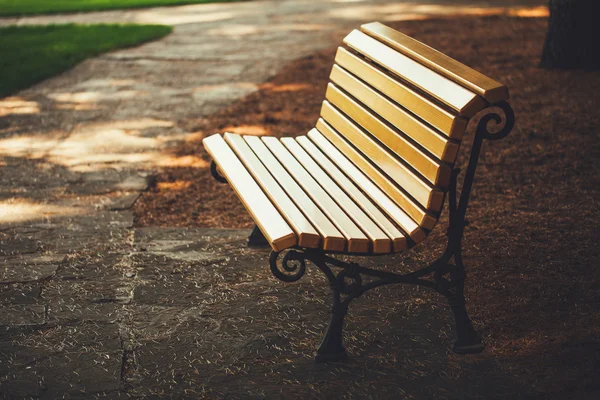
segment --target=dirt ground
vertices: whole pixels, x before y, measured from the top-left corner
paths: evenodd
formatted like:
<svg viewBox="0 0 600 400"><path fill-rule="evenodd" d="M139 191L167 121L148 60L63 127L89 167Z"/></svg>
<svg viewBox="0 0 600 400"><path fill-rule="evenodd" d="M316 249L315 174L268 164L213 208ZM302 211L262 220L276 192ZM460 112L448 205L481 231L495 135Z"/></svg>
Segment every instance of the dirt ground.
<svg viewBox="0 0 600 400"><path fill-rule="evenodd" d="M546 27L546 20L541 18L469 17L470 18L401 22L393 26L506 84L511 89L511 103L516 113L517 123L511 135L502 141L485 144L468 214L471 223L465 235L465 260L468 270L468 307L487 343L486 360L491 360L536 398L598 398L600 391L600 274L597 267L600 218L599 137L600 73L581 71L545 71L537 67ZM229 131L243 133L293 136L306 133L316 122L335 51L331 49L294 62L254 93L209 118L190 121L186 128L198 133L186 145L173 150L177 156L199 156L207 161L206 165L164 169L158 172L156 186L142 196L135 206L137 226L250 227L252 221L229 187L217 184L209 174L207 156L201 145L201 138L216 132ZM414 258L433 259L443 244L444 217L427 242L411 251ZM390 308L394 307L393 296L386 292Z"/></svg>

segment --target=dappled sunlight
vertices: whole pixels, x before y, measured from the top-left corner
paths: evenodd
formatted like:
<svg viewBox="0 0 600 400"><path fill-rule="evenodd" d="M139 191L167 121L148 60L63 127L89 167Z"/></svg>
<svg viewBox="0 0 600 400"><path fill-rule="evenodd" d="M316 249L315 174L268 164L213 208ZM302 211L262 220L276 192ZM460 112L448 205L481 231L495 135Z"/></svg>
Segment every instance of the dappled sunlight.
<svg viewBox="0 0 600 400"><path fill-rule="evenodd" d="M227 132L239 134L244 135L248 135L259 136L266 135L268 132L266 128L262 126L258 125L240 125L236 126L228 126L223 128L223 132Z"/></svg>
<svg viewBox="0 0 600 400"><path fill-rule="evenodd" d="M226 24L224 26L207 30L206 33L213 36L242 36L256 34L262 32L263 28L256 25L236 24Z"/></svg>
<svg viewBox="0 0 600 400"><path fill-rule="evenodd" d="M49 94L48 97L53 100L58 102L75 103L89 103L107 100L124 100L146 95L149 93L145 91L133 90L123 90L121 91L107 92L91 91L64 93L57 93Z"/></svg>
<svg viewBox="0 0 600 400"><path fill-rule="evenodd" d="M171 128L175 126L175 122L149 118L143 118L120 121L114 121L77 127L69 136L63 132L51 132L42 137L34 135L15 136L0 140L0 156L13 157L24 157L32 159L44 158L49 162L66 167L73 171L84 172L96 169L122 167L132 164L140 164L147 167L160 166L182 166L202 168L206 167L206 162L198 158L190 159L179 159L172 156L162 154L161 150L165 143L181 138L180 135L167 135L155 137L144 137L144 130L158 128Z"/></svg>
<svg viewBox="0 0 600 400"><path fill-rule="evenodd" d="M138 81L131 79L91 79L78 84L77 87L82 88L88 89L114 87L134 86Z"/></svg>
<svg viewBox="0 0 600 400"><path fill-rule="evenodd" d="M156 140L152 138L145 138L129 134L128 130L106 127L95 127L93 128L86 128L75 132L51 151L50 155L59 157L72 158L76 158L84 154L97 154L116 151L123 152L134 150L152 149L156 147Z"/></svg>
<svg viewBox="0 0 600 400"><path fill-rule="evenodd" d="M99 110L104 108L94 103L57 103L54 108L59 110L82 111L88 111Z"/></svg>
<svg viewBox="0 0 600 400"><path fill-rule="evenodd" d="M55 154L51 154L48 160L69 168L73 172L87 172L107 168L119 168L134 164L154 164L154 160L161 155L159 152L155 152L133 153L127 154L116 152L106 152L99 154L92 152L86 152L78 156L64 156Z"/></svg>
<svg viewBox="0 0 600 400"><path fill-rule="evenodd" d="M208 168L210 164L209 162L199 157L195 156L184 156L178 157L172 156L162 155L158 157L156 164L162 167L168 167L175 168L173 167L184 168Z"/></svg>
<svg viewBox="0 0 600 400"><path fill-rule="evenodd" d="M53 134L49 134L45 137L33 136L15 136L4 139L0 139L0 156L39 158L43 157L60 142L60 135L54 135L56 137L49 137Z"/></svg>
<svg viewBox="0 0 600 400"><path fill-rule="evenodd" d="M168 13L166 13L160 9L153 9L136 14L132 22L139 23L149 23L169 25L173 26L193 23L212 22L227 20L235 17L235 14L227 11L223 12L204 12L207 8L201 8L196 10L190 9L187 7L181 7Z"/></svg>
<svg viewBox="0 0 600 400"><path fill-rule="evenodd" d="M0 225L7 224L20 223L48 219L55 217L67 217L82 213L83 209L74 207L49 204L39 203L24 199L12 199L5 201L0 201Z"/></svg>
<svg viewBox="0 0 600 400"><path fill-rule="evenodd" d="M0 117L11 115L38 114L40 113L39 103L34 101L29 101L24 99L20 97L8 97L0 100Z"/></svg>
<svg viewBox="0 0 600 400"><path fill-rule="evenodd" d="M198 142L208 136L202 131L197 131L199 132L193 132L185 135L182 139L185 142L192 142L190 143Z"/></svg>
<svg viewBox="0 0 600 400"><path fill-rule="evenodd" d="M165 154L160 151L148 151L136 153L118 153L120 152L98 154L90 153L83 154L78 157L68 157L61 160L59 157L49 158L54 162L58 163L69 168L70 171L82 173L104 169L122 168L135 164L137 168L152 168L156 167L173 168L193 168L204 169L209 167L209 162L196 156L183 156L179 157Z"/></svg>
<svg viewBox="0 0 600 400"><path fill-rule="evenodd" d="M260 25L238 24L227 24L221 27L210 29L204 33L214 36L236 37L257 34L261 34L267 32L296 32L332 30L332 25L301 23L290 23L288 24L275 24L266 26Z"/></svg>
<svg viewBox="0 0 600 400"><path fill-rule="evenodd" d="M504 15L523 17L542 17L548 15L548 8L543 6L531 7L476 7L460 5L444 4L415 4L399 3L397 4L369 5L363 5L349 6L342 9L333 9L329 11L331 17L352 20L408 21L407 20L425 19L431 17L468 15L469 16L481 16Z"/></svg>
<svg viewBox="0 0 600 400"><path fill-rule="evenodd" d="M171 191L184 190L188 188L189 188L192 182L188 181L184 181L178 180L179 181L171 182L161 182L157 183L157 189L163 191Z"/></svg>
<svg viewBox="0 0 600 400"><path fill-rule="evenodd" d="M513 10L509 10L509 15L514 16L525 18L532 17L549 17L549 9L544 6L539 6L541 7L527 8Z"/></svg>
<svg viewBox="0 0 600 400"><path fill-rule="evenodd" d="M272 83L267 83L262 85L261 84L261 89L266 89L275 92L293 92L303 90L309 90L312 86L308 84L292 83L286 84L276 85Z"/></svg>

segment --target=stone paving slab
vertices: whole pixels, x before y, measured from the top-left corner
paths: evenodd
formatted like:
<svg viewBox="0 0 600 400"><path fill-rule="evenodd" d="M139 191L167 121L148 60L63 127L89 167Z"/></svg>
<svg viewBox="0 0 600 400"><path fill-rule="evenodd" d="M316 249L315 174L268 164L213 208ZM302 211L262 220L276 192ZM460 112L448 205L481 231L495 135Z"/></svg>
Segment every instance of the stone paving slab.
<svg viewBox="0 0 600 400"><path fill-rule="evenodd" d="M0 392L10 398L42 397L47 398L57 398L67 395L71 398L91 396L96 393L119 391L122 357L118 326L114 324L83 324L75 326L69 325L59 326L22 337L13 338L9 341L0 341L0 352L4 361L0 368Z"/></svg>

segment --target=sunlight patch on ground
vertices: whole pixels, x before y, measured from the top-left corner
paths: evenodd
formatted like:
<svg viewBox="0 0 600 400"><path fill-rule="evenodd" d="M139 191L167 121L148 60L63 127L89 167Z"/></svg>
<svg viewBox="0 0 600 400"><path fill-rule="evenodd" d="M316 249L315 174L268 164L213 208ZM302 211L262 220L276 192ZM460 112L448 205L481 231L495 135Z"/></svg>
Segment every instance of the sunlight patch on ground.
<svg viewBox="0 0 600 400"><path fill-rule="evenodd" d="M13 199L0 202L0 225L5 224L20 223L56 217L66 217L75 215L81 213L82 210L74 207L61 206L57 205L38 203L23 199Z"/></svg>
<svg viewBox="0 0 600 400"><path fill-rule="evenodd" d="M126 120L114 121L101 124L94 126L104 128L112 128L130 130L140 130L152 128L166 128L175 126L174 122L166 120L162 120L151 118L139 118L141 119Z"/></svg>
<svg viewBox="0 0 600 400"><path fill-rule="evenodd" d="M58 145L60 138L56 137L21 136L17 136L0 140L0 156L36 158L44 157L51 149Z"/></svg>
<svg viewBox="0 0 600 400"><path fill-rule="evenodd" d="M196 156L183 156L179 157L171 156L161 155L157 160L156 164L162 167L168 167L175 168L173 167L186 168L208 168L210 163L203 159Z"/></svg>
<svg viewBox="0 0 600 400"><path fill-rule="evenodd" d="M549 17L549 9L543 5L538 7L530 8L526 8L513 10L509 10L509 15L513 16L522 17Z"/></svg>
<svg viewBox="0 0 600 400"><path fill-rule="evenodd" d="M301 24L291 23L289 24L279 24L267 26L237 24L225 25L224 27L211 29L205 32L213 36L238 37L256 34L261 34L265 32L298 32L331 30L332 26L321 24Z"/></svg>
<svg viewBox="0 0 600 400"><path fill-rule="evenodd" d="M266 83L260 87L274 92L290 92L303 90L310 89L312 86L308 84L294 83L278 85L275 85L271 83Z"/></svg>
<svg viewBox="0 0 600 400"><path fill-rule="evenodd" d="M157 189L167 191L185 190L186 189L190 186L192 182L188 181L177 181L173 182L161 182L157 183Z"/></svg>
<svg viewBox="0 0 600 400"><path fill-rule="evenodd" d="M136 23L148 23L170 25L174 26L186 24L208 22L213 22L231 19L237 15L231 12L201 12L206 10L206 8L198 9L199 12L195 12L188 7L182 7L169 13L166 13L161 9L150 10L137 14L133 20Z"/></svg>
<svg viewBox="0 0 600 400"><path fill-rule="evenodd" d="M337 9L328 11L332 17L351 20L359 19L364 20L399 21L407 20L424 19L430 17L468 15L478 16L499 15L505 15L525 17L543 17L549 14L547 7L542 6L532 7L473 7L457 5L445 5L441 4L437 5L432 4L426 5L400 3L398 4L370 5L361 5L345 7L344 9Z"/></svg>
<svg viewBox="0 0 600 400"><path fill-rule="evenodd" d="M145 138L129 134L129 130L107 127L95 127L93 128L86 128L75 132L66 140L62 142L54 149L49 153L53 156L76 159L84 155L95 155L107 153L111 153L116 151L126 153L132 151L136 151L155 148L157 144L155 139L151 138Z"/></svg>
<svg viewBox="0 0 600 400"><path fill-rule="evenodd" d="M55 133L42 136L33 135L21 136L15 136L0 140L0 156L15 157L40 158L44 157L49 162L67 167L74 171L87 171L95 169L123 167L129 164L143 164L149 166L163 165L168 166L188 166L202 168L206 166L206 162L200 159L180 158L162 154L160 150L165 142L173 140L178 136L167 136L155 138L149 137L143 137L143 130L154 128L170 128L175 126L174 122L170 121L148 118L132 120L115 121L78 127L65 139L66 133Z"/></svg>
<svg viewBox="0 0 600 400"><path fill-rule="evenodd" d="M208 29L207 33L214 36L240 36L257 34L263 31L256 25L228 24L220 28Z"/></svg>
<svg viewBox="0 0 600 400"><path fill-rule="evenodd" d="M20 97L8 97L0 100L0 117L11 115L26 114L39 114L40 110L38 102L33 101L29 101L24 99Z"/></svg>
<svg viewBox="0 0 600 400"><path fill-rule="evenodd" d="M99 88L115 87L134 86L138 81L131 79L91 79L77 85L77 87L86 89Z"/></svg>
<svg viewBox="0 0 600 400"><path fill-rule="evenodd" d="M134 90L122 90L124 91L106 92L91 91L68 93L56 93L48 95L49 98L58 102L77 103L89 103L107 100L120 100L131 99L140 96L147 95L148 93L144 91Z"/></svg>
<svg viewBox="0 0 600 400"><path fill-rule="evenodd" d="M99 110L103 108L94 103L59 103L55 105L55 109L61 110L84 111L88 111Z"/></svg>

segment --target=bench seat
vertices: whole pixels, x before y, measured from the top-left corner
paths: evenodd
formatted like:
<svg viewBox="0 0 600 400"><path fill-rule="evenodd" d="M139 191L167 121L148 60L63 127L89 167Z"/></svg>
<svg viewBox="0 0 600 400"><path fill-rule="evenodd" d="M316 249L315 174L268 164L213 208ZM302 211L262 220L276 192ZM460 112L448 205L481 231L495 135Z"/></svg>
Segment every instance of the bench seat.
<svg viewBox="0 0 600 400"><path fill-rule="evenodd" d="M404 250L410 243L418 243L426 237L426 231L414 221L382 191L352 162L346 157L317 129L313 129L308 135L295 138L284 138L245 136L229 133L214 135L204 140L204 146L234 190L243 202L273 249L279 251L294 246L323 249L329 252L370 253L389 253Z"/></svg>

